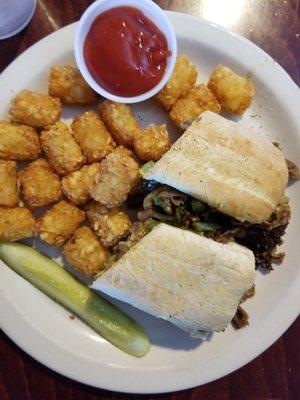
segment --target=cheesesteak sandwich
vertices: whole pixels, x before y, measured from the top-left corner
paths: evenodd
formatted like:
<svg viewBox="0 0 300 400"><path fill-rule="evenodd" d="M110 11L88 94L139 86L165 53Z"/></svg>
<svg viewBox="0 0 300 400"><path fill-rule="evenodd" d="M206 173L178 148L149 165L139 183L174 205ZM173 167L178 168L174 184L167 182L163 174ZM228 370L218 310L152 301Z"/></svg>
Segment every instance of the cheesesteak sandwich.
<svg viewBox="0 0 300 400"><path fill-rule="evenodd" d="M276 207L285 190L288 180L288 171L286 161L281 151L270 142L240 124L230 121L214 113L207 111L202 114L159 161L155 164L145 176L145 179L153 180L170 186L201 200L216 209L243 222L260 223L268 219Z"/></svg>
<svg viewBox="0 0 300 400"><path fill-rule="evenodd" d="M241 311L240 302L254 294L255 267L265 265L271 270L271 262L283 257L275 253L276 245L281 243L281 237L287 225L290 213L287 200L284 195L288 179L288 170L285 158L278 148L255 133L214 113L205 112L187 130L162 158L144 172L145 183L154 188L143 198L143 209L139 213L140 220L151 225L150 233L137 240L120 244L118 261L94 282L93 288L132 305L158 317L168 320L189 333L193 337L203 337L209 332L222 330L233 320L243 319L244 315Z"/></svg>
<svg viewBox="0 0 300 400"><path fill-rule="evenodd" d="M113 297L131 304L157 317L168 320L194 337L204 337L206 332L222 331L230 322L234 316L241 298L245 292L253 285L255 274L255 263L253 253L246 248L235 243L222 244L189 231L161 223L145 236L105 273L94 282L92 288L103 292Z"/></svg>

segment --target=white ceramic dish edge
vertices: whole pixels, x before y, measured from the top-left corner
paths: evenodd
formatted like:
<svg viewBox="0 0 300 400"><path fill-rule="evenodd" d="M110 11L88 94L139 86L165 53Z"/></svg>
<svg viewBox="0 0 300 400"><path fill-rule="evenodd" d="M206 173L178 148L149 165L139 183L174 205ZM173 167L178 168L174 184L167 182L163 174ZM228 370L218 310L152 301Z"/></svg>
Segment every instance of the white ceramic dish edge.
<svg viewBox="0 0 300 400"><path fill-rule="evenodd" d="M283 298L279 309L275 311L280 318L280 328L274 325L274 331L262 331L258 341L257 337L251 344L256 346L255 355L250 347L243 349L243 355L238 359L228 356L225 370L222 362L213 374L204 374L201 380L196 371L187 371L183 374L180 382L171 381L167 379L159 383L155 382L155 389L153 389L153 383L145 384L136 380L136 382L130 382L130 389L128 386L128 379L130 379L130 372L126 370L122 370L123 378L119 380L116 387L116 376L110 371L111 375L101 387L107 389L133 393L159 393L179 390L206 383L219 378L239 368L250 361L271 345L284 332L297 316L299 312L299 286L297 282L291 287L285 298ZM59 368L54 362L55 359L44 346L44 342L45 338L36 338L34 342L29 343L25 341L22 333L16 330L12 335L12 328L15 324L18 313L16 309L16 315L6 316L6 320L1 320L1 328L22 348L39 361L51 368L73 379L78 380L84 383L98 387L98 382L93 378L84 377L80 376L80 367L74 369L66 362L64 368ZM296 107L299 101L299 95L297 86L274 60L260 49L246 39L231 33L226 30L215 25L202 20L202 24L216 27L219 33L223 32L225 36L230 35L234 38L247 44L247 50L250 61L252 54L259 52L262 57L265 57L267 63L272 63L274 67L272 71L274 75L273 83L274 91L284 75L285 78L285 90L289 92L289 96L284 96L280 99L282 104L293 113L297 112ZM191 17L187 17L190 24L199 23L199 19ZM4 316L4 308L5 304L0 304L0 314ZM43 41L48 39L44 39L33 47L42 45ZM262 75L268 73L268 67L265 71L261 71ZM298 115L297 126L300 127L300 119ZM172 13L175 18L181 14ZM14 63L21 62L19 58L14 61ZM37 356L36 349L38 345L39 353ZM5 78L5 71L2 76ZM249 63L251 69L251 60Z"/></svg>

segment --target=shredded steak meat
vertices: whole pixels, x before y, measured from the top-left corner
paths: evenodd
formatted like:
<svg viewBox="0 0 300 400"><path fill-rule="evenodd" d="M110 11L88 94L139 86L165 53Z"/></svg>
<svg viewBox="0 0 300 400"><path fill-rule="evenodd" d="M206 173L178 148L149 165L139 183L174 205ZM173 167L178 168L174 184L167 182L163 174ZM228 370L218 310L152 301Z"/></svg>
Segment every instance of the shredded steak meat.
<svg viewBox="0 0 300 400"><path fill-rule="evenodd" d="M289 178L295 180L296 180L300 179L300 169L297 165L290 161L286 159L288 169L289 173Z"/></svg>
<svg viewBox="0 0 300 400"><path fill-rule="evenodd" d="M291 160L286 159L289 175L289 179L297 180L300 179L300 169L297 165L290 161ZM280 143L275 141L273 144L275 146L280 150L282 150L281 147Z"/></svg>
<svg viewBox="0 0 300 400"><path fill-rule="evenodd" d="M253 297L255 293L255 284L253 284L252 287L245 292L241 300L240 299L240 304L249 298Z"/></svg>
<svg viewBox="0 0 300 400"><path fill-rule="evenodd" d="M249 317L246 311L240 306L238 306L237 311L235 315L232 320L232 323L235 328L238 329L242 328L248 325L249 325Z"/></svg>
<svg viewBox="0 0 300 400"><path fill-rule="evenodd" d="M284 234L290 218L290 208L288 203L288 199L284 196L281 202L277 207L275 211L266 223L252 225L246 228L246 235L242 238L236 238L236 241L252 250L255 256L256 262L256 267L262 268L271 271L273 268L272 263L280 264L284 258L284 253L277 253L276 249L278 245L282 244L282 237Z"/></svg>

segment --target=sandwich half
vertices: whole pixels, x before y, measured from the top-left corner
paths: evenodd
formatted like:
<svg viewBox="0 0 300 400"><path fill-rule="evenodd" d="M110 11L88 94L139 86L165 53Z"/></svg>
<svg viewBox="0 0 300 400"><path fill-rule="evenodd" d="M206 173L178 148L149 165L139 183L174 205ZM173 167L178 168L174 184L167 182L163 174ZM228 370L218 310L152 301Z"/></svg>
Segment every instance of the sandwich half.
<svg viewBox="0 0 300 400"><path fill-rule="evenodd" d="M143 177L148 180L153 180L171 186L204 202L223 213L235 218L242 222L260 223L266 221L275 209L286 187L288 179L288 171L285 158L282 153L277 147L254 132L237 123L228 120L214 113L207 111L202 114L173 145L170 149L160 160L156 162Z"/></svg>
<svg viewBox="0 0 300 400"><path fill-rule="evenodd" d="M136 307L159 318L169 321L190 334L193 337L204 337L210 332L223 330L230 322L234 316L242 296L253 285L255 274L255 262L253 253L246 248L233 242L225 244L214 241L192 232L161 223L145 236L126 253L109 269L93 283L92 288L100 291Z"/></svg>

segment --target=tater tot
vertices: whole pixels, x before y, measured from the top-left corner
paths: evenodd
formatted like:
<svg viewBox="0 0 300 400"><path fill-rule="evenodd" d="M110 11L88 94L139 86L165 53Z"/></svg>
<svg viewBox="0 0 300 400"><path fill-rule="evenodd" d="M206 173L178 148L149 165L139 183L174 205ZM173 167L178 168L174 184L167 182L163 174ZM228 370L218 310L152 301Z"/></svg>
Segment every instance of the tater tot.
<svg viewBox="0 0 300 400"><path fill-rule="evenodd" d="M196 67L189 59L185 54L183 54L178 56L176 62L174 70L168 82L163 88L155 97L158 102L167 110L170 110L172 106L176 101L176 100L182 96L194 86L196 82L198 73Z"/></svg>
<svg viewBox="0 0 300 400"><path fill-rule="evenodd" d="M157 160L168 150L170 146L170 142L168 133L165 125L150 125L142 131L142 133L134 140L134 144L135 150L139 158L144 161Z"/></svg>
<svg viewBox="0 0 300 400"><path fill-rule="evenodd" d="M217 113L221 112L221 107L213 94L204 84L199 84L189 91L181 98L176 101L172 108L170 113L170 117L176 126L183 130L187 129L196 118L203 112L208 110Z"/></svg>
<svg viewBox="0 0 300 400"><path fill-rule="evenodd" d="M130 155L129 151L121 146L108 155L100 164L100 170L95 176L93 181L89 187L89 192L92 198L97 201L110 208L116 207L122 204L127 198L131 190L133 189L140 179L139 166L135 160Z"/></svg>
<svg viewBox="0 0 300 400"><path fill-rule="evenodd" d="M38 219L36 226L37 231L42 239L46 242L51 245L58 246L62 245L85 219L85 212L81 210L72 203L64 200L57 203Z"/></svg>
<svg viewBox="0 0 300 400"><path fill-rule="evenodd" d="M12 207L18 204L19 200L18 186L17 175L17 167L15 161L10 161L0 160L0 206L5 206Z"/></svg>
<svg viewBox="0 0 300 400"><path fill-rule="evenodd" d="M23 90L15 96L11 102L10 115L11 120L17 122L32 126L32 127L41 128L53 124L59 120L61 112L61 104L59 99L48 95L27 90Z"/></svg>
<svg viewBox="0 0 300 400"><path fill-rule="evenodd" d="M129 235L132 223L126 213L119 208L115 208L109 209L97 202L93 202L88 209L87 214L91 227L100 238L103 244L108 247L113 246L119 242L122 239Z"/></svg>
<svg viewBox="0 0 300 400"><path fill-rule="evenodd" d="M92 163L94 164L84 166L79 170L71 173L62 178L62 186L64 193L68 199L77 204L83 204L87 202L90 198L89 191L88 193L88 188L94 178L95 174L99 172L100 168L100 163Z"/></svg>
<svg viewBox="0 0 300 400"><path fill-rule="evenodd" d="M126 104L114 102L107 100L100 104L99 112L102 119L106 126L109 131L113 135L114 139L118 144L130 147L132 147L134 139L141 133L141 129L131 110L130 106Z"/></svg>
<svg viewBox="0 0 300 400"><path fill-rule="evenodd" d="M250 80L237 74L228 68L219 64L213 72L209 80L208 87L214 94L221 106L225 109L237 115L242 115L249 106L254 95L254 86Z"/></svg>
<svg viewBox="0 0 300 400"><path fill-rule="evenodd" d="M75 140L68 126L62 122L57 122L57 123L49 127L41 133L41 137L42 147L50 163L59 175L65 175L79 169L85 162L85 157L82 153L80 147Z"/></svg>
<svg viewBox="0 0 300 400"><path fill-rule="evenodd" d="M75 139L80 146L84 155L85 155L88 163L92 163L97 161L101 161L105 156L114 150L115 144L110 133L107 130L104 124L100 118L95 112L91 111L87 111L82 115L74 119L74 120L71 126L74 134Z"/></svg>
<svg viewBox="0 0 300 400"><path fill-rule="evenodd" d="M40 150L40 142L37 133L34 128L28 126L15 124L4 120L0 120L0 158L14 160L32 160L37 158L39 154Z"/></svg>
<svg viewBox="0 0 300 400"><path fill-rule="evenodd" d="M30 211L30 210L24 207L8 208L4 207L0 207L0 241L15 241L31 237L35 235L35 225L36 221L34 215Z"/></svg>
<svg viewBox="0 0 300 400"><path fill-rule="evenodd" d="M84 226L77 229L65 245L63 251L67 261L71 266L80 271L87 276L92 276L104 268L103 264L109 254L108 250L104 247L93 231L88 227Z"/></svg>
<svg viewBox="0 0 300 400"><path fill-rule="evenodd" d="M95 103L97 99L96 95L92 88L89 86L80 73L77 67L69 66L55 66L51 68L49 80L49 94L58 97L63 103L72 104L88 104Z"/></svg>
<svg viewBox="0 0 300 400"><path fill-rule="evenodd" d="M27 165L27 168L19 172L19 181L22 187L22 191L26 202L32 208L44 206L58 200L62 196L60 180L57 174L53 170L47 160L41 158Z"/></svg>

